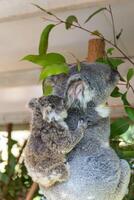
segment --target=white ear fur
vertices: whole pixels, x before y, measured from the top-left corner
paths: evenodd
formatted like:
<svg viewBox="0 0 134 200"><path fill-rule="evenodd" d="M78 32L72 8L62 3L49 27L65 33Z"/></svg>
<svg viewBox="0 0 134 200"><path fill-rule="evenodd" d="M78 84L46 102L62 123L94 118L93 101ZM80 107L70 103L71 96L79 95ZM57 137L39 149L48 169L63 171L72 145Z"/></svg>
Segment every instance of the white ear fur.
<svg viewBox="0 0 134 200"><path fill-rule="evenodd" d="M99 116L102 116L100 117L105 118L109 116L110 112L110 108L107 106L103 104L100 105L95 108L95 109Z"/></svg>

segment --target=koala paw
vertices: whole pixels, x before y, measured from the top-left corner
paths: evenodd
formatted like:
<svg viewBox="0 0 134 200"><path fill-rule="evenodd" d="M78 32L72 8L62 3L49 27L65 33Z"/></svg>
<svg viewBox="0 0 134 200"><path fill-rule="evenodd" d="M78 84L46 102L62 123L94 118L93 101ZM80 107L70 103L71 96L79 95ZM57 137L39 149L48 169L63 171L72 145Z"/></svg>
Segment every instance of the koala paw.
<svg viewBox="0 0 134 200"><path fill-rule="evenodd" d="M82 129L80 128L85 129L87 127L87 123L85 123L83 119L80 119L78 123L78 129Z"/></svg>

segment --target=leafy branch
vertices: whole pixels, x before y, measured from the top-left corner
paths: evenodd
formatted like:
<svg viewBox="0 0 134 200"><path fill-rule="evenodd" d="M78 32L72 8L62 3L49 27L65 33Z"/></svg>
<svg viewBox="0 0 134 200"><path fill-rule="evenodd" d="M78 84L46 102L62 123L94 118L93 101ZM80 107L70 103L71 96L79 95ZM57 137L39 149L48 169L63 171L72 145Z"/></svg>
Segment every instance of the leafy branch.
<svg viewBox="0 0 134 200"><path fill-rule="evenodd" d="M75 19L78 19L73 15L69 18L68 16L67 20L63 20L51 12L48 11L38 5L34 4L32 5L34 5L46 14L53 16L55 18L56 18L58 24L64 24L69 26L69 28L74 27L78 28L86 32L96 36L99 37L99 38L104 40L104 41L112 46L118 50L124 57L125 58L133 65L134 65L134 63L127 55L116 43L115 28L113 16L111 6L109 6L109 9L105 8L101 9L98 10L100 11L107 10L111 15L113 27L114 39L114 43L109 40L101 34L99 32L91 31L81 26L79 22L78 24L78 20ZM87 23L94 15L98 14L97 10L94 14L90 15L90 17L88 17L88 18L85 22ZM73 17L75 20L72 20ZM75 25L74 23L75 21Z"/></svg>

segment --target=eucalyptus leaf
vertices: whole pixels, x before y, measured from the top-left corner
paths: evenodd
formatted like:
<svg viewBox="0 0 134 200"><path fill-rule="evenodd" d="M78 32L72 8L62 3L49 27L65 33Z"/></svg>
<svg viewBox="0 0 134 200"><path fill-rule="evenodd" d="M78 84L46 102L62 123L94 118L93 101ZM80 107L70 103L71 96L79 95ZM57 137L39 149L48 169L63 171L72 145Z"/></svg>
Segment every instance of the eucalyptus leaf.
<svg viewBox="0 0 134 200"><path fill-rule="evenodd" d="M42 32L40 39L39 48L39 55L45 55L47 51L48 47L48 43L49 35L51 31L55 26L54 24L50 24L46 26Z"/></svg>
<svg viewBox="0 0 134 200"><path fill-rule="evenodd" d="M107 50L107 54L112 55L112 54L114 50L114 48L110 48L108 49Z"/></svg>
<svg viewBox="0 0 134 200"><path fill-rule="evenodd" d="M122 150L121 153L122 158L127 159L131 159L129 158L133 159L134 157L134 151Z"/></svg>
<svg viewBox="0 0 134 200"><path fill-rule="evenodd" d="M107 9L108 8L105 7L101 8L92 13L86 20L85 23L86 23L90 20L96 15L102 11L107 10Z"/></svg>
<svg viewBox="0 0 134 200"><path fill-rule="evenodd" d="M4 173L1 173L0 171L0 181L1 181L6 184L8 183L9 179L8 175Z"/></svg>
<svg viewBox="0 0 134 200"><path fill-rule="evenodd" d="M124 61L120 59L114 58L100 58L96 60L98 61L97 62L103 63L108 65L113 69L117 69L117 68L120 64L124 63Z"/></svg>
<svg viewBox="0 0 134 200"><path fill-rule="evenodd" d="M120 118L111 123L111 138L113 138L120 135L124 133L128 130L129 126L129 123L127 119L125 118Z"/></svg>
<svg viewBox="0 0 134 200"><path fill-rule="evenodd" d="M64 57L65 56L60 55L62 54L54 53L49 53L45 55L29 55L24 57L23 60L26 60L31 62L35 64L37 64L43 67L45 67L49 65L55 64L66 63L66 61Z"/></svg>
<svg viewBox="0 0 134 200"><path fill-rule="evenodd" d="M127 99L127 92L125 92L122 96L122 98L121 98L123 102L124 106L127 106L125 105L130 106L130 104Z"/></svg>
<svg viewBox="0 0 134 200"><path fill-rule="evenodd" d="M125 107L125 110L128 115L129 118L133 121L134 121L134 108L132 107Z"/></svg>
<svg viewBox="0 0 134 200"><path fill-rule="evenodd" d="M111 96L116 98L117 97L121 97L122 95L123 94L119 92L119 88L118 87L114 87L116 88L112 91Z"/></svg>
<svg viewBox="0 0 134 200"><path fill-rule="evenodd" d="M128 71L127 76L127 80L128 82L133 78L134 74L134 68L130 68Z"/></svg>
<svg viewBox="0 0 134 200"><path fill-rule="evenodd" d="M45 67L44 70L43 69L40 75L40 80L43 80L50 76L55 75L61 74L62 73L67 74L69 72L69 68L67 64L66 63L63 63L59 64L53 64Z"/></svg>
<svg viewBox="0 0 134 200"><path fill-rule="evenodd" d="M97 30L94 31L93 30L91 34L97 36L102 36L102 34Z"/></svg>
<svg viewBox="0 0 134 200"><path fill-rule="evenodd" d="M74 22L78 23L78 20L76 16L72 15L71 15L67 17L65 25L66 29L72 28L71 27Z"/></svg>
<svg viewBox="0 0 134 200"><path fill-rule="evenodd" d="M123 100L125 110L129 118L133 121L134 121L134 108L132 107L131 106L127 99L127 92L123 94L122 97L122 102Z"/></svg>

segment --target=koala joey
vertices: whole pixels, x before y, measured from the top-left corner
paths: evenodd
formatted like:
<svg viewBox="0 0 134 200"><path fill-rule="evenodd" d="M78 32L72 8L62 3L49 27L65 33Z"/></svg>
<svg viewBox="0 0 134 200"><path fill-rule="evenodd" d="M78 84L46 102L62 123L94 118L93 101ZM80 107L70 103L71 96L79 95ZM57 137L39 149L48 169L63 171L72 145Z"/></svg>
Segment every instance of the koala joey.
<svg viewBox="0 0 134 200"><path fill-rule="evenodd" d="M119 159L116 153L110 146L109 142L110 130L109 115L110 111L107 105L105 105L109 96L119 80L119 74L108 66L101 64L93 63L95 64L81 63L81 70L79 73L76 67L72 67L68 76L63 78L63 81L57 83L54 89L54 94L64 96L67 102L68 115L66 122L71 130L76 130L79 119L83 117L84 122L88 124L82 139L78 144L66 157L70 167L70 176L67 182L56 185L46 190L41 187L44 194L48 200L111 200L122 200L127 192L127 190L130 178L130 168L126 160ZM59 92L60 85L63 89L63 84L65 89L63 93ZM77 109L81 110L79 113L71 111ZM51 80L53 83L53 78Z"/></svg>
<svg viewBox="0 0 134 200"><path fill-rule="evenodd" d="M64 120L67 116L67 111L65 108L65 104L62 98L57 96L52 96L36 98L32 99L29 103L29 106L32 110L31 134L25 149L25 164L27 168L29 174L33 179L34 181L47 188L53 185L58 182L62 182L67 180L69 176L69 166L67 162L66 164L66 159L65 155L70 152L83 137L84 130L86 126L81 119L78 123L77 129L73 132L69 130L67 125Z"/></svg>

